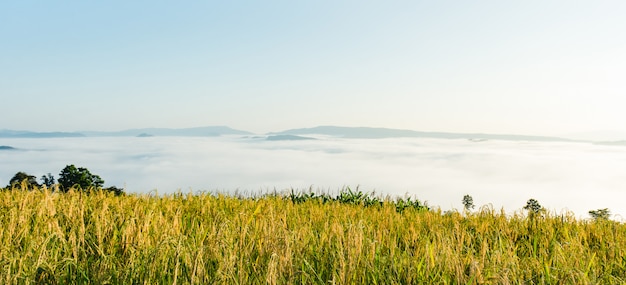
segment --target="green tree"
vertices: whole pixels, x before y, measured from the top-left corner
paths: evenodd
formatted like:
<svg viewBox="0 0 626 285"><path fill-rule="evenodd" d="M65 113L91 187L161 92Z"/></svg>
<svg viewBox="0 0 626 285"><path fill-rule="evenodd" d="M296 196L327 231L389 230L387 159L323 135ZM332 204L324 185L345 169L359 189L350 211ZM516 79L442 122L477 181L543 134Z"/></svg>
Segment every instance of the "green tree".
<svg viewBox="0 0 626 285"><path fill-rule="evenodd" d="M111 192L117 196L124 195L124 189L116 187L117 186L113 186L109 187L102 189L109 192Z"/></svg>
<svg viewBox="0 0 626 285"><path fill-rule="evenodd" d="M469 211L475 207L473 200L473 197L469 195L464 195L462 202L464 206L465 210Z"/></svg>
<svg viewBox="0 0 626 285"><path fill-rule="evenodd" d="M48 174L41 177L42 184L47 186L48 188L52 187L55 183L55 179L53 175L50 173L48 173Z"/></svg>
<svg viewBox="0 0 626 285"><path fill-rule="evenodd" d="M529 199L527 202L526 206L522 207L525 209L529 211L529 213L533 214L537 214L541 212L543 209L543 208L536 199Z"/></svg>
<svg viewBox="0 0 626 285"><path fill-rule="evenodd" d="M60 172L58 181L60 185L62 191L66 192L73 187L78 188L82 190L86 190L90 188L102 188L104 181L100 176L93 174L86 168L81 167L77 167L73 165L68 165Z"/></svg>
<svg viewBox="0 0 626 285"><path fill-rule="evenodd" d="M603 220L608 220L610 216L610 210L607 208L602 209L592 210L588 212L592 218L596 221Z"/></svg>
<svg viewBox="0 0 626 285"><path fill-rule="evenodd" d="M37 183L37 178L24 172L17 172L9 182L8 188L16 187L17 188L21 187L21 185L25 185L27 189L32 190L37 188L41 186Z"/></svg>

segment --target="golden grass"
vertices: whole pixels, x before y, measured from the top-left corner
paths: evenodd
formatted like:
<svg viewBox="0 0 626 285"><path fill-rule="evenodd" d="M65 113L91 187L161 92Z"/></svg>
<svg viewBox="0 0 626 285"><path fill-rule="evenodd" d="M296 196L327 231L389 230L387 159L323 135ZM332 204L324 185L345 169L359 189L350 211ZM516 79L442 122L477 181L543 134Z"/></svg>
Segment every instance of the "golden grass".
<svg viewBox="0 0 626 285"><path fill-rule="evenodd" d="M101 192L86 193L71 191L65 194L48 191L24 191L13 189L0 192L0 284L311 284L620 284L626 282L626 225L609 221L596 222L577 220L571 215L546 215L532 218L519 214L510 216L487 208L473 213L446 213L408 209L400 213L390 200L379 206L365 207L330 201L325 203L315 200L295 204L288 199L271 195L248 199L212 194L135 195L115 196Z"/></svg>

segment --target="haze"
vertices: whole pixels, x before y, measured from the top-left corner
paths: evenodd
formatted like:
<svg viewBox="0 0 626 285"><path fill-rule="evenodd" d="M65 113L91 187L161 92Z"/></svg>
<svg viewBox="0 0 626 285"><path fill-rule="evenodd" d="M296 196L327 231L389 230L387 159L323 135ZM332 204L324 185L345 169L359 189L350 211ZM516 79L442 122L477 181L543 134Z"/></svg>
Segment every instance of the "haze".
<svg viewBox="0 0 626 285"><path fill-rule="evenodd" d="M56 176L64 166L70 163L85 167L104 178L106 186L116 185L131 193L144 193L155 190L159 193L206 191L232 193L236 191L249 194L310 189L334 193L346 186L385 196L411 196L443 209L462 209L461 198L466 194L472 195L477 205L482 206L490 204L497 210L503 207L509 213L520 210L528 199L535 198L552 212L573 211L578 217L587 217L587 211L609 207L619 221L626 215L625 192L626 147L570 142L487 141L473 142L466 139L429 139L407 138L369 139L344 139L328 137L308 141L268 141L261 138L221 137L202 138L194 137L110 137L106 138L7 139L0 139L0 145L10 144L19 149L0 151L0 185L5 185L16 171L25 171L39 177L49 172Z"/></svg>
<svg viewBox="0 0 626 285"><path fill-rule="evenodd" d="M140 1L4 1L0 6L0 93L3 108L0 114L0 128L49 131L115 130L149 127L185 127L223 125L259 133L276 130L323 125L386 127L430 131L507 133L557 136L602 131L605 138L624 139L626 115L622 108L626 91L626 36L626 1L537 1L525 2L497 1L270 1L202 2Z"/></svg>

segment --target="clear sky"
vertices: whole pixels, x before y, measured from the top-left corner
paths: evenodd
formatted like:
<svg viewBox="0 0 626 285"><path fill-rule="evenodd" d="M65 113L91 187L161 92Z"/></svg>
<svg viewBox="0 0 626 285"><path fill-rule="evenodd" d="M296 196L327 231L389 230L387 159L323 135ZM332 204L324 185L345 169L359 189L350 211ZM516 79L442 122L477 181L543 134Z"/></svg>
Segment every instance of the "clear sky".
<svg viewBox="0 0 626 285"><path fill-rule="evenodd" d="M149 127L187 127L223 125L259 133L322 125L389 127L429 131L478 132L550 135L599 130L626 131L626 1L225 1L27 1L0 2L0 129L25 129L37 131L115 130Z"/></svg>

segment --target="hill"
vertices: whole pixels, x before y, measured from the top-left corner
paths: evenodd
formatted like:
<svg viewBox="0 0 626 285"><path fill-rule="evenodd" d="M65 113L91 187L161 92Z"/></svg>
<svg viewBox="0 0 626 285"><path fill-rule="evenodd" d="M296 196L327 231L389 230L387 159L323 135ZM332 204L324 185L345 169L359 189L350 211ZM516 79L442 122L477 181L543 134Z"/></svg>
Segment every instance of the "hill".
<svg viewBox="0 0 626 285"><path fill-rule="evenodd" d="M85 135L81 133L73 132L35 132L27 131L5 130L0 130L0 138L53 138L76 137L84 137Z"/></svg>
<svg viewBox="0 0 626 285"><path fill-rule="evenodd" d="M235 129L225 126L206 126L208 127L185 128L178 129L168 128L152 128L132 129L120 131L108 132L87 131L81 132L90 137L114 137L131 136L135 137L140 136L190 136L201 137L206 136L237 135L247 135L252 134L249 132Z"/></svg>
<svg viewBox="0 0 626 285"><path fill-rule="evenodd" d="M282 141L289 140L287 141L300 140L315 140L315 138L301 136L291 135L273 135L267 137L266 140L273 141Z"/></svg>
<svg viewBox="0 0 626 285"><path fill-rule="evenodd" d="M608 141L598 142L594 142L594 144L599 145L619 146L626 146L626 141L622 140L623 141Z"/></svg>
<svg viewBox="0 0 626 285"><path fill-rule="evenodd" d="M409 130L382 128L358 127L320 126L319 127L309 128L293 129L271 134L276 135L326 135L347 138L364 138L368 139L383 138L399 138L406 137L429 138L464 139L477 139L482 140L489 139L504 140L527 141L574 141L572 140L556 137L519 135L497 134L469 133L426 132Z"/></svg>

